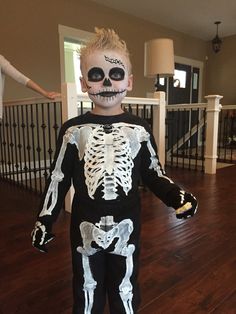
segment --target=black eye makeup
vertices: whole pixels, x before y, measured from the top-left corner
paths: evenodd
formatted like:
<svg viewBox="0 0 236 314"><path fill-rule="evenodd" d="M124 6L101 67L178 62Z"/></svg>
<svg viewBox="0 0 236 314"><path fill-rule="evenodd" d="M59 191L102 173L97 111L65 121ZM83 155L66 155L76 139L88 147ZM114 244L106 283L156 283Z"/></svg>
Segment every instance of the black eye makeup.
<svg viewBox="0 0 236 314"><path fill-rule="evenodd" d="M110 79L117 81L119 81L123 80L125 76L125 72L122 68L116 67L112 68L109 72L109 75Z"/></svg>
<svg viewBox="0 0 236 314"><path fill-rule="evenodd" d="M103 72L102 68L96 67L91 68L88 72L88 81L93 82L98 82L103 80L105 76L104 71Z"/></svg>

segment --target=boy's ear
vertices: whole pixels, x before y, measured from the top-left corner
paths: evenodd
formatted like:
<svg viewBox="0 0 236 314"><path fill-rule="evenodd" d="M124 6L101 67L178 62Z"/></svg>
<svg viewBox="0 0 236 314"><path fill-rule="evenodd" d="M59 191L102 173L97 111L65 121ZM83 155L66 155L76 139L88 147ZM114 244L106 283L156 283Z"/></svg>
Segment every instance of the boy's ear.
<svg viewBox="0 0 236 314"><path fill-rule="evenodd" d="M133 75L130 75L128 78L128 82L127 91L131 91L133 87Z"/></svg>
<svg viewBox="0 0 236 314"><path fill-rule="evenodd" d="M82 92L87 92L88 90L88 89L85 79L82 77L80 77L80 81L81 87Z"/></svg>

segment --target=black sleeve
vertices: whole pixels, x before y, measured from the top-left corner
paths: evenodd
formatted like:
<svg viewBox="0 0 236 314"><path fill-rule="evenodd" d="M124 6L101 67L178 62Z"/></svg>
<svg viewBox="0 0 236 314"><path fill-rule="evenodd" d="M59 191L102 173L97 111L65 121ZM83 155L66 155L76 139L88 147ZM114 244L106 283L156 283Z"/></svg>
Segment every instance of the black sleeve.
<svg viewBox="0 0 236 314"><path fill-rule="evenodd" d="M48 180L44 191L39 210L38 216L38 220L48 227L50 231L52 224L56 220L63 205L64 200L67 193L71 185L73 171L73 167L76 154L77 150L75 144L73 144L73 135L68 128L64 124L60 131L56 146L55 156L51 168L50 172L50 176Z"/></svg>
<svg viewBox="0 0 236 314"><path fill-rule="evenodd" d="M160 199L168 206L173 207L174 200L169 196L177 193L171 193L174 191L179 191L180 189L171 179L167 177L160 163L157 152L157 148L154 137L150 131L149 132L150 136L149 140L143 143L142 147L141 166L141 176L144 184Z"/></svg>

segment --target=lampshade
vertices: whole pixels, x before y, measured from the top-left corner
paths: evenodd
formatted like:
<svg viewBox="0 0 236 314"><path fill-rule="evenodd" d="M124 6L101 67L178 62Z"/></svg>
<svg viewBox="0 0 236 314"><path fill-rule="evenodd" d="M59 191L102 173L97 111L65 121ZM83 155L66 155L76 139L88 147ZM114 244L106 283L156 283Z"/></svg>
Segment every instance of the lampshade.
<svg viewBox="0 0 236 314"><path fill-rule="evenodd" d="M174 55L173 40L165 38L160 38L156 39L146 42L145 41L145 45L144 68L144 76L152 78L157 76L162 77L174 76Z"/></svg>

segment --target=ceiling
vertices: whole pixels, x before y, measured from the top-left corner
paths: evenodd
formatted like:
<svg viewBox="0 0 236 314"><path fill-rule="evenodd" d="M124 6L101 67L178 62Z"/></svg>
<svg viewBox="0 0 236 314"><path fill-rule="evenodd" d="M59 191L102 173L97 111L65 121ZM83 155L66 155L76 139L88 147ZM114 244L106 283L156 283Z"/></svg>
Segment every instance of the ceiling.
<svg viewBox="0 0 236 314"><path fill-rule="evenodd" d="M91 0L94 2L135 16L180 32L188 34L194 37L202 39L206 41L210 40L216 35L216 25L214 25L215 20L223 22L219 26L219 37L224 37L236 34L236 0L117 0L119 1L111 0Z"/></svg>

